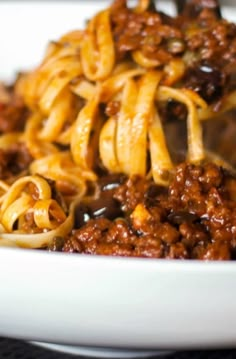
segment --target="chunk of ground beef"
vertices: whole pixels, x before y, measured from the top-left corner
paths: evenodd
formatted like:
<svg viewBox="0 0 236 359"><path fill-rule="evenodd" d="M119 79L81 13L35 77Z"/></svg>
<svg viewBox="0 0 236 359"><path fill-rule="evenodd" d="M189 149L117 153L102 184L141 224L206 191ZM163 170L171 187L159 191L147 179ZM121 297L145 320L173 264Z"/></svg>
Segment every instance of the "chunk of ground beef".
<svg viewBox="0 0 236 359"><path fill-rule="evenodd" d="M14 90L10 88L4 87L0 83L0 133L6 133L23 130L28 113L28 110L20 97L14 93Z"/></svg>
<svg viewBox="0 0 236 359"><path fill-rule="evenodd" d="M28 167L32 160L32 158L28 150L24 144L22 143L16 143L12 145L6 150L2 149L0 149L0 179L5 180L10 179L15 176L19 174L23 171L28 169Z"/></svg>

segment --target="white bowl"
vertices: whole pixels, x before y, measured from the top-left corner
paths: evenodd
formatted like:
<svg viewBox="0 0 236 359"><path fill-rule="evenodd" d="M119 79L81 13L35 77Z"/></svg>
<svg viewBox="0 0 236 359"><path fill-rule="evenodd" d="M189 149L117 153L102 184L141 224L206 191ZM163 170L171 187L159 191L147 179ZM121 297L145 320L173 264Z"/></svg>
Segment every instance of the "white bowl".
<svg viewBox="0 0 236 359"><path fill-rule="evenodd" d="M149 259L120 258L46 252L42 251L17 249L2 249L0 251L0 281L1 285L0 314L1 321L0 335L30 340L76 346L97 346L149 350L194 348L233 347L236 342L236 312L235 308L236 288L236 266L234 262L173 261Z"/></svg>

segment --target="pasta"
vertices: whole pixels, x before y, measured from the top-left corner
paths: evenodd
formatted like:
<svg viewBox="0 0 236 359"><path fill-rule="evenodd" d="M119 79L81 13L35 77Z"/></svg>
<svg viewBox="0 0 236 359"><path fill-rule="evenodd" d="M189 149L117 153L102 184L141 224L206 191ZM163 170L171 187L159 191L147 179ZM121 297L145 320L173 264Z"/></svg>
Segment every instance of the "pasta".
<svg viewBox="0 0 236 359"><path fill-rule="evenodd" d="M145 178L160 187L168 187L178 164L169 148L168 140L168 119L166 114L169 104L180 107L182 115L175 122L185 122L187 130L187 149L184 162L198 166L211 161L232 171L232 167L226 160L206 149L203 136L203 125L206 120L215 121L215 117L223 114L234 106L236 98L234 90L218 93L204 95L204 83L199 91L191 85L192 78L187 76L193 67L204 69L211 61L210 54L206 56L205 39L212 26L221 26L227 33L224 40L233 43L236 31L233 25L217 18L213 10L203 9L192 28L187 6L184 13L172 18L157 11L150 0L139 0L134 8L128 7L125 0L115 0L111 6L97 14L88 22L84 30L76 30L64 35L56 42L51 42L41 63L36 69L19 77L14 85L13 95L21 100L26 111L22 127L1 133L0 150L7 152L13 145L24 146L31 158L24 169L1 179L0 186L0 245L7 245L31 248L48 248L57 237L64 238L72 233L75 227L75 209L81 202L86 203L99 197L98 184L101 174L118 175L122 174L128 178ZM130 218L137 226L138 220L151 218L142 205L138 203ZM236 60L233 54L215 67L223 80L222 68ZM0 104L9 102L9 94L4 85L0 91ZM122 17L128 21L126 30L123 26ZM202 43L201 53L194 40ZM177 124L175 136L180 137ZM195 32L194 26L200 31L200 35ZM185 22L181 29L179 25L181 21ZM217 45L207 51L215 50Z"/></svg>

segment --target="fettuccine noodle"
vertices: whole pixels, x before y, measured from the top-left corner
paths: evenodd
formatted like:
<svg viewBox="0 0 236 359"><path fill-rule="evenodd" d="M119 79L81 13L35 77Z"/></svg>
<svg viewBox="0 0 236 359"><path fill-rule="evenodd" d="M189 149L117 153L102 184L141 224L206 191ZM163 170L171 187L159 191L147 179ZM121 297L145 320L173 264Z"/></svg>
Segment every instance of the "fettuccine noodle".
<svg viewBox="0 0 236 359"><path fill-rule="evenodd" d="M151 58L139 49L132 50L129 57L117 58L111 16L112 6L95 15L88 23L84 30L73 31L64 35L56 42L50 44L42 62L35 70L21 76L16 85L16 92L23 100L29 111L24 129L0 136L0 148L7 149L14 143L24 143L33 159L27 171L13 179L0 181L0 245L7 245L34 248L46 247L55 236L65 236L72 231L74 218L73 210L75 205L86 195L96 196L97 166L110 173L122 173L128 176L151 176L156 184L167 186L175 165L167 144L160 107L172 100L184 106L187 112L186 124L188 149L186 159L190 163L201 163L210 155L204 148L201 120L213 116L213 110L199 94L181 85L181 80L186 70L186 62L182 56L173 57L164 64L157 58ZM136 14L142 14L149 9L150 0L140 0L132 11ZM231 106L235 96L233 93L226 103L227 109ZM110 105L113 111L103 111Z"/></svg>

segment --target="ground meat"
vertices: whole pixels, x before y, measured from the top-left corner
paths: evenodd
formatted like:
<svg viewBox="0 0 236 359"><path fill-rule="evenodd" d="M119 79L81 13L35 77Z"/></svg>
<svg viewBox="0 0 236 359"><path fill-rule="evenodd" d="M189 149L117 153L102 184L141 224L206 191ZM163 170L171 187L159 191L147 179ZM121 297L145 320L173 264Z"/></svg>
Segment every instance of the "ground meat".
<svg viewBox="0 0 236 359"><path fill-rule="evenodd" d="M28 150L24 144L22 143L17 143L12 145L6 150L0 149L0 179L6 180L19 174L23 171L28 169L28 167L32 160L32 158Z"/></svg>
<svg viewBox="0 0 236 359"><path fill-rule="evenodd" d="M136 206L136 205L144 200L144 197L147 190L150 185L150 183L144 179L137 176L127 180L124 184L118 187L114 194L114 198L120 202L122 210L125 212L129 212L133 210Z"/></svg>
<svg viewBox="0 0 236 359"><path fill-rule="evenodd" d="M56 246L57 238L50 247L50 250L61 250L65 252L73 252L91 254L156 258L179 259L226 260L235 258L236 248L236 179L231 173L211 163L207 163L203 165L196 165L184 163L178 166L168 190L155 185L152 181L136 177L130 178L113 189L113 196L119 203L123 215L112 220L103 216L96 218L91 218L77 229L75 228L69 236L62 241L60 237L60 246Z"/></svg>
<svg viewBox="0 0 236 359"><path fill-rule="evenodd" d="M129 8L124 0L115 0L111 8L111 18L114 41L118 60L129 57L132 52L139 50L146 58L154 60L161 67L169 63L171 59L178 58L182 59L186 68L186 72L181 82L182 86L190 88L197 92L209 103L217 102L221 97L232 89L231 79L227 74L227 65L236 63L236 25L221 18L219 8L216 1L191 1L185 8L178 17L172 18L159 12L152 6L142 13L136 12Z"/></svg>
<svg viewBox="0 0 236 359"><path fill-rule="evenodd" d="M118 58L122 58L128 53L135 50L139 50L148 58L157 60L162 64L167 63L172 57L172 47L175 55L183 53L185 47L182 41L182 35L178 28L170 25L166 22L163 22L163 18L168 18L167 16L162 18L162 15L158 13L155 9L151 8L147 11L141 14L135 13L132 9L128 8L123 0L115 0L111 8L111 17L113 28L113 34L115 41L116 50ZM173 40L178 41L179 46L170 46Z"/></svg>
<svg viewBox="0 0 236 359"><path fill-rule="evenodd" d="M15 94L13 89L5 87L4 88L0 87L0 133L5 133L23 130L28 112L28 111L21 98Z"/></svg>

